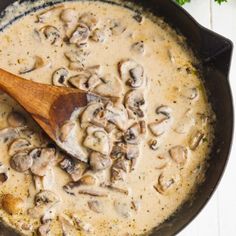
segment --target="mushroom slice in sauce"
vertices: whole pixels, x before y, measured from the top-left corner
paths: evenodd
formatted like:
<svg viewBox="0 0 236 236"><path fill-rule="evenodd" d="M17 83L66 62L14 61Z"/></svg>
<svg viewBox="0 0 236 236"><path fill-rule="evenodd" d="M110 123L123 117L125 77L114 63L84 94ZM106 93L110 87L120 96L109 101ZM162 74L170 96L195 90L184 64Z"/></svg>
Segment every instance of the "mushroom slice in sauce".
<svg viewBox="0 0 236 236"><path fill-rule="evenodd" d="M104 129L94 126L89 126L87 129L87 135L83 143L85 147L86 147L94 151L96 151L104 155L108 155L110 151L110 143L108 135Z"/></svg>
<svg viewBox="0 0 236 236"><path fill-rule="evenodd" d="M172 109L171 107L163 105L162 105L160 106L156 109L157 116L158 115L160 115L161 114L169 118L171 117Z"/></svg>
<svg viewBox="0 0 236 236"><path fill-rule="evenodd" d="M129 60L121 61L119 64L119 72L122 80L128 85L133 88L138 88L142 86L144 82L145 78L144 71L143 67L139 64L138 65L135 61L128 59Z"/></svg>
<svg viewBox="0 0 236 236"><path fill-rule="evenodd" d="M132 51L138 54L144 54L145 50L144 46L144 42L142 41L138 41L140 42L134 42L136 43L132 44L131 49Z"/></svg>
<svg viewBox="0 0 236 236"><path fill-rule="evenodd" d="M88 26L90 30L94 30L96 27L98 23L98 21L94 14L92 13L85 13L81 15L79 19L79 21L80 21Z"/></svg>
<svg viewBox="0 0 236 236"><path fill-rule="evenodd" d="M99 171L109 168L112 164L112 162L110 158L108 157L110 156L102 155L101 153L97 152L91 152L90 156L90 160L89 162L91 169L95 171Z"/></svg>
<svg viewBox="0 0 236 236"><path fill-rule="evenodd" d="M101 202L97 200L90 200L92 201L88 201L88 205L89 209L96 213L102 213L103 209L103 206Z"/></svg>
<svg viewBox="0 0 236 236"><path fill-rule="evenodd" d="M116 125L118 129L122 130L122 131L126 130L128 121L128 116L127 112L125 108L122 104L116 104L108 103L105 108L105 116L108 121Z"/></svg>
<svg viewBox="0 0 236 236"><path fill-rule="evenodd" d="M19 127L25 126L26 124L26 119L20 112L14 111L10 113L7 118L8 125L14 128Z"/></svg>
<svg viewBox="0 0 236 236"><path fill-rule="evenodd" d="M0 140L4 142L5 143L13 140L18 137L18 131L17 133L16 129L9 127L11 128L5 128L0 130Z"/></svg>
<svg viewBox="0 0 236 236"><path fill-rule="evenodd" d="M51 222L49 221L43 224L38 228L38 232L39 236L48 236L50 232L51 224Z"/></svg>
<svg viewBox="0 0 236 236"><path fill-rule="evenodd" d="M98 102L91 102L86 108L82 114L80 120L81 127L84 128L88 127L91 124L97 125L103 127L105 127L107 123L107 120L105 119L104 112L104 106L102 103Z"/></svg>
<svg viewBox="0 0 236 236"><path fill-rule="evenodd" d="M128 161L122 158L120 158L116 160L112 166L111 171L111 182L113 183L117 181L123 181L130 168L130 165Z"/></svg>
<svg viewBox="0 0 236 236"><path fill-rule="evenodd" d="M33 158L27 153L29 152L20 152L18 153L17 153L13 156L12 157L10 161L10 166L15 170L18 172L24 172L28 170L32 167L33 163Z"/></svg>
<svg viewBox="0 0 236 236"><path fill-rule="evenodd" d="M149 124L148 126L152 134L157 137L163 135L170 127L171 123L171 119L164 115L161 114L160 113L156 119L156 121Z"/></svg>
<svg viewBox="0 0 236 236"><path fill-rule="evenodd" d="M72 132L75 127L75 123L71 121L66 121L62 126L59 131L59 138L61 142L66 142L70 136Z"/></svg>
<svg viewBox="0 0 236 236"><path fill-rule="evenodd" d="M92 33L90 37L93 41L103 43L106 39L106 37L105 30L97 28L98 29L95 29Z"/></svg>
<svg viewBox="0 0 236 236"><path fill-rule="evenodd" d="M7 168L0 162L0 186L8 180Z"/></svg>
<svg viewBox="0 0 236 236"><path fill-rule="evenodd" d="M204 136L204 133L200 132L202 131L196 130L191 136L189 141L189 145L190 149L194 151L195 150L196 150L199 145L200 145L202 140L203 140Z"/></svg>
<svg viewBox="0 0 236 236"><path fill-rule="evenodd" d="M171 157L177 164L184 165L187 159L187 153L188 155L187 149L183 146L180 145L172 147L169 151Z"/></svg>
<svg viewBox="0 0 236 236"><path fill-rule="evenodd" d="M82 90L89 91L91 91L102 82L100 79L97 74L94 74L82 72L83 73L81 73L70 78L69 79L69 83L73 86Z"/></svg>
<svg viewBox="0 0 236 236"><path fill-rule="evenodd" d="M123 87L121 81L117 78L109 74L108 74L101 78L102 83L98 85L94 88L93 92L101 96L106 97L121 97L123 91Z"/></svg>
<svg viewBox="0 0 236 236"><path fill-rule="evenodd" d="M32 150L29 155L33 160L33 164L31 168L32 173L39 176L45 176L48 170L53 162L55 158L55 149L51 148L45 148L41 149L35 148L37 149Z"/></svg>
<svg viewBox="0 0 236 236"><path fill-rule="evenodd" d="M145 103L143 91L139 90L131 90L126 94L125 99L125 107L132 112L134 116L138 116L139 118L143 118L144 116L143 105L144 107Z"/></svg>
<svg viewBox="0 0 236 236"><path fill-rule="evenodd" d="M39 30L42 31L46 39L47 40L53 45L57 43L60 38L61 37L60 32L55 26L49 25L47 25L45 26Z"/></svg>
<svg viewBox="0 0 236 236"><path fill-rule="evenodd" d="M196 88L185 88L185 90L183 92L183 96L190 100L196 100L198 98L199 94L198 89Z"/></svg>
<svg viewBox="0 0 236 236"><path fill-rule="evenodd" d="M78 184L81 185L95 185L96 183L96 178L94 176L90 175L85 175L79 179Z"/></svg>
<svg viewBox="0 0 236 236"><path fill-rule="evenodd" d="M64 53L66 54L64 54L67 59L71 62L80 62L83 57L83 52L84 54L83 50L76 51L72 50L74 51L68 51Z"/></svg>
<svg viewBox="0 0 236 236"><path fill-rule="evenodd" d="M112 35L116 36L120 35L124 32L126 31L126 26L125 26L118 20L112 19L114 20L110 20L109 23L109 29L111 30L112 34Z"/></svg>
<svg viewBox="0 0 236 236"><path fill-rule="evenodd" d="M27 139L19 138L20 139L15 139L9 146L8 150L8 154L11 156L13 156L17 153L19 152L23 152L28 150L30 148L31 144Z"/></svg>
<svg viewBox="0 0 236 236"><path fill-rule="evenodd" d="M140 143L140 140L142 136L141 130L140 123L136 123L134 124L125 132L124 137L125 142L129 144L133 144L136 145Z"/></svg>
<svg viewBox="0 0 236 236"><path fill-rule="evenodd" d="M66 158L60 163L60 167L70 175L73 181L78 181L84 173L85 172L87 168L87 164L81 161L76 160L71 158Z"/></svg>
<svg viewBox="0 0 236 236"><path fill-rule="evenodd" d="M69 73L68 70L62 67L62 68L57 69L53 74L52 77L52 81L53 85L58 86L68 86L68 81L67 83Z"/></svg>
<svg viewBox="0 0 236 236"><path fill-rule="evenodd" d="M46 64L44 60L42 60L44 59L38 56L35 56L35 61L33 65L34 66L28 67L30 68L25 68L19 71L20 76L21 75L29 73L37 69L39 69L47 65L50 65L51 63Z"/></svg>
<svg viewBox="0 0 236 236"><path fill-rule="evenodd" d="M83 44L87 43L90 33L90 31L88 27L86 27L88 26L82 23L79 23L76 29L73 33L70 39L69 40L70 43L73 44L77 44L75 45L80 46L82 44Z"/></svg>
<svg viewBox="0 0 236 236"><path fill-rule="evenodd" d="M164 171L166 172L161 173L158 179L158 181L156 185L154 187L158 193L165 195L171 194L174 190L175 191L177 187L178 187L181 182L181 178L180 175L173 170L172 171L168 170Z"/></svg>
<svg viewBox="0 0 236 236"><path fill-rule="evenodd" d="M113 147L111 153L111 157L115 159L117 159L123 157L124 157L129 160L135 159L139 157L139 147L137 145L133 145L121 143L116 143Z"/></svg>
<svg viewBox="0 0 236 236"><path fill-rule="evenodd" d="M68 8L66 9L65 9L61 12L60 17L61 20L66 23L72 23L77 21L77 13L74 9Z"/></svg>
<svg viewBox="0 0 236 236"><path fill-rule="evenodd" d="M22 211L23 201L21 198L13 196L12 194L4 194L2 197L1 203L2 209L6 211L7 213L12 215L20 213Z"/></svg>
<svg viewBox="0 0 236 236"><path fill-rule="evenodd" d="M95 197L108 197L108 193L107 192L99 191L101 190L87 189L82 189L77 192L80 194L87 195Z"/></svg>

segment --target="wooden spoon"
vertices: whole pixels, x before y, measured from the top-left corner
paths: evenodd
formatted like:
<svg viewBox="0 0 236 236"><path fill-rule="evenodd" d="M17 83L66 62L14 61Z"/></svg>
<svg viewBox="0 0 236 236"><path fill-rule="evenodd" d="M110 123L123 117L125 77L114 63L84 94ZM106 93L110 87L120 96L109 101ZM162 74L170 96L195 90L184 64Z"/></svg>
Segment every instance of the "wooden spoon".
<svg viewBox="0 0 236 236"><path fill-rule="evenodd" d="M0 88L8 94L18 102L33 118L49 136L53 140L62 148L68 153L72 155L76 155L65 145L61 145L57 138L57 131L65 122L69 120L73 111L77 108L86 106L91 96L85 92L76 89L61 87L52 86L38 83L27 80L20 77L16 75L10 73L0 68Z"/></svg>

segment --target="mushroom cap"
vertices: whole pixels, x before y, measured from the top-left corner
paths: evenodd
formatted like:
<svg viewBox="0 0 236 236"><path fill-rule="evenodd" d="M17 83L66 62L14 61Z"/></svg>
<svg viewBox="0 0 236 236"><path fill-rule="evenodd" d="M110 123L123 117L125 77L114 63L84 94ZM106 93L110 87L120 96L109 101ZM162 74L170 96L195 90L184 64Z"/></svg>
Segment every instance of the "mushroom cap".
<svg viewBox="0 0 236 236"><path fill-rule="evenodd" d="M111 159L109 157L105 156L98 152L91 152L90 157L90 166L92 169L92 170L96 171L100 171L106 169L110 167L112 163Z"/></svg>
<svg viewBox="0 0 236 236"><path fill-rule="evenodd" d="M101 83L94 88L93 92L103 97L115 97L119 98L122 96L123 90L123 85L121 81L116 77L110 74L106 74L103 78L101 78L102 83Z"/></svg>
<svg viewBox="0 0 236 236"><path fill-rule="evenodd" d="M20 152L18 153L17 153L11 158L10 163L11 167L18 172L24 172L28 170L32 167L33 163L33 158L27 153L29 152Z"/></svg>

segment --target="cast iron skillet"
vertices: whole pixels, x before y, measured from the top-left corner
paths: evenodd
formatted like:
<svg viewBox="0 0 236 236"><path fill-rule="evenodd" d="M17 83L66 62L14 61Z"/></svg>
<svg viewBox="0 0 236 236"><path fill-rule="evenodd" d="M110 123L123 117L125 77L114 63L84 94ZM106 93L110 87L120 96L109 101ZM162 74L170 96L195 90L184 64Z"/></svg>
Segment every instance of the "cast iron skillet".
<svg viewBox="0 0 236 236"><path fill-rule="evenodd" d="M233 112L232 97L228 80L228 77L233 46L231 41L213 32L208 30L200 25L185 11L170 0L127 0L123 2L133 2L159 16L163 16L166 21L179 32L186 37L189 45L199 57L202 62L203 67L202 69L205 85L209 94L209 98L217 117L215 128L215 139L213 148L210 155L209 166L206 175L206 180L198 189L194 199L187 201L177 212L161 225L154 229L152 235L161 236L167 236L174 235L182 229L191 221L192 221L204 206L212 195L224 171L229 155L231 145L233 130ZM18 235L17 233L0 223L0 236L14 236ZM16 0L0 0L0 12L3 13L5 8Z"/></svg>

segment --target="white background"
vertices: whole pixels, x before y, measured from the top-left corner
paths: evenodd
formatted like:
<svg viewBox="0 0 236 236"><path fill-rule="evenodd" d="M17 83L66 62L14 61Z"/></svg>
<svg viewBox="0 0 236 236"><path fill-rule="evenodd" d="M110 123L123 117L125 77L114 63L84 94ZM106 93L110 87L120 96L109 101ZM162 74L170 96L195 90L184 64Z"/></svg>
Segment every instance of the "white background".
<svg viewBox="0 0 236 236"><path fill-rule="evenodd" d="M231 153L230 159L226 171L220 184L212 199L194 221L177 236L236 236L236 135L234 135L234 144ZM234 105L236 109L235 98L236 100L236 0L228 0L228 3L221 4L221 7L213 1L215 0L191 0L191 3L185 5L185 9L199 22L203 25L229 38L234 42L235 48L231 69L230 77L230 81L234 99Z"/></svg>

